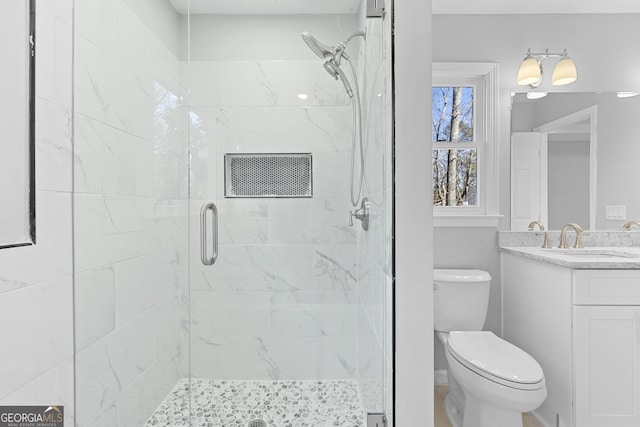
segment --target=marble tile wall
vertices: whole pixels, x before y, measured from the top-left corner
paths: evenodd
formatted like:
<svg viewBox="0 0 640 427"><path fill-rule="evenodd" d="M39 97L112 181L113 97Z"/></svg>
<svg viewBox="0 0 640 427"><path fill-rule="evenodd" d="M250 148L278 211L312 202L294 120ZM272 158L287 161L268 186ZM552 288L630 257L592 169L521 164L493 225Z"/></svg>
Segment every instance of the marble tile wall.
<svg viewBox="0 0 640 427"><path fill-rule="evenodd" d="M206 200L213 200L219 208L219 260L211 268L199 264L199 247L192 246L193 259L191 281L191 372L194 377L217 379L320 379L355 378L357 369L356 351L357 313L355 286L357 275L357 229L348 226L352 109L342 84L334 80L323 70L321 61L305 50L305 58L246 60L198 60L182 66L191 88L192 195L196 196L193 212ZM224 199L224 154L233 152L313 153L313 197L302 199ZM251 26L238 26L238 32L267 44L263 37L251 37ZM292 45L303 44L297 32L289 38ZM192 40L197 39L204 29L192 28ZM198 229L191 229L191 241L198 242ZM345 29L336 30L338 40ZM297 96L306 93L306 100Z"/></svg>
<svg viewBox="0 0 640 427"><path fill-rule="evenodd" d="M0 362L0 405L63 405L65 409L65 424L73 425L74 406L73 391L73 355L71 215L71 84L72 0L37 0L36 5L37 11L36 30L38 42L36 68L36 211L37 245L0 250Z"/></svg>
<svg viewBox="0 0 640 427"><path fill-rule="evenodd" d="M178 14L151 2L137 2L135 8L125 0L82 0L75 3L74 66L74 175L73 222L75 286L76 426L141 426L185 373L180 371L184 348L180 347L182 310L187 309L181 298L186 281L188 173L187 148L182 130L188 123L180 92L180 70L177 52L166 40L178 37ZM166 12L163 22L175 22L158 30L157 14Z"/></svg>

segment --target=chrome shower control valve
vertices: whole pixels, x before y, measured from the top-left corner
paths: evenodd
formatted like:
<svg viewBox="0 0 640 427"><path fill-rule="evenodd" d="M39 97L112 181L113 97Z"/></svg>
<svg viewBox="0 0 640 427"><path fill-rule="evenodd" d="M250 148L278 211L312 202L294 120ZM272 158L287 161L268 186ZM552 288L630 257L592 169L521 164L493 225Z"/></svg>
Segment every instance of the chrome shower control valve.
<svg viewBox="0 0 640 427"><path fill-rule="evenodd" d="M363 198L361 202L360 208L353 211L349 211L349 226L353 226L353 217L360 219L363 230L368 230L369 226L370 204L368 198Z"/></svg>

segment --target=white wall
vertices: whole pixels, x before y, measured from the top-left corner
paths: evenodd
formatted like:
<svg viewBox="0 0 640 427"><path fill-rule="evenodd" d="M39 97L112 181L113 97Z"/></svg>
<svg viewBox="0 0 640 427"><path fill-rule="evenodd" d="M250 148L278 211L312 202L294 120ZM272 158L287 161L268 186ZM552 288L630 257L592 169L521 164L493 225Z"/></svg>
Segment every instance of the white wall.
<svg viewBox="0 0 640 427"><path fill-rule="evenodd" d="M431 1L394 0L394 97L395 197L395 280L394 284L395 298L395 424L401 426L431 426L433 421L433 306L432 272L433 260L432 201L430 197L431 168L430 164L431 144L426 137L430 132L429 116L431 109L431 35L433 29L431 23Z"/></svg>
<svg viewBox="0 0 640 427"><path fill-rule="evenodd" d="M74 408L73 381L73 307L71 229L71 74L72 0L37 0L36 131L37 244L33 246L0 250L0 357L0 405L63 405L65 409L65 425L73 425Z"/></svg>
<svg viewBox="0 0 640 427"><path fill-rule="evenodd" d="M570 223L585 224L589 224L589 141L570 141L564 140L556 141L549 137L548 152L548 222L547 229L552 230L560 230L564 224Z"/></svg>

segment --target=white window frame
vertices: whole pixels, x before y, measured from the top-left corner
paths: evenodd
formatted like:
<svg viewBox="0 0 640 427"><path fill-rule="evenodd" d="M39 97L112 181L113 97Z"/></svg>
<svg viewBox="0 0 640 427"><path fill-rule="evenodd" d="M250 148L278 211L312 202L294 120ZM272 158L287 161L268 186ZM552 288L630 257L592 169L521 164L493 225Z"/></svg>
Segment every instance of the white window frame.
<svg viewBox="0 0 640 427"><path fill-rule="evenodd" d="M498 75L498 63L450 63L438 62L432 64L433 79L432 86L449 87L459 86L474 87L474 142L455 143L449 142L436 143L432 142L432 149L463 148L469 148L476 149L478 161L477 168L477 196L478 204L474 206L434 206L434 226L497 226L500 218L498 214L499 181L498 134L498 106L499 98Z"/></svg>

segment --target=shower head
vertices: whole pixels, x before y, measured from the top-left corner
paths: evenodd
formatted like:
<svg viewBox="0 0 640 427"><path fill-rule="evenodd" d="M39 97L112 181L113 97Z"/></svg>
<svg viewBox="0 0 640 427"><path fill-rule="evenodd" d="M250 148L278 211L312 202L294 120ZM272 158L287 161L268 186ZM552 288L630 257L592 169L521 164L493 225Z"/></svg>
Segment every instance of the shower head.
<svg viewBox="0 0 640 427"><path fill-rule="evenodd" d="M354 37L362 37L366 39L366 30L362 31L359 31L352 34L344 40L338 43L334 46L325 45L319 42L313 35L306 31L301 33L301 37L312 51L319 57L322 59L334 58L333 59L339 67L342 58L350 59L345 51L348 44Z"/></svg>
<svg viewBox="0 0 640 427"><path fill-rule="evenodd" d="M309 33L305 31L301 35L302 38L311 50L319 57L323 59L333 56L333 48L329 46L323 44L317 41L314 36Z"/></svg>

